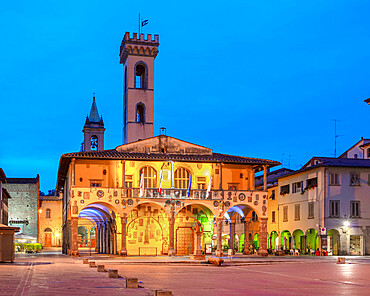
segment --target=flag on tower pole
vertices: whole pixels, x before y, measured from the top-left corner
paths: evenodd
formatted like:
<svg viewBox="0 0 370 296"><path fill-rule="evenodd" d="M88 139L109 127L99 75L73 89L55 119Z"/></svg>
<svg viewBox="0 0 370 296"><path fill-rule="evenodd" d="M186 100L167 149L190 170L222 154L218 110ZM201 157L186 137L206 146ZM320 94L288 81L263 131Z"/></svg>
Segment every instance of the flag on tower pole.
<svg viewBox="0 0 370 296"><path fill-rule="evenodd" d="M190 175L189 183L187 193L187 197L191 196L190 195L191 187L192 179L192 175Z"/></svg>
<svg viewBox="0 0 370 296"><path fill-rule="evenodd" d="M206 197L208 197L210 193L211 190L212 176L210 176L209 182L207 190Z"/></svg>
<svg viewBox="0 0 370 296"><path fill-rule="evenodd" d="M161 186L162 188L163 174L163 170L160 170L160 182L158 190L158 194L160 197L161 193L161 188L162 190Z"/></svg>
<svg viewBox="0 0 370 296"><path fill-rule="evenodd" d="M139 197L143 197L144 195L144 182L143 171L142 171L140 179L140 184Z"/></svg>

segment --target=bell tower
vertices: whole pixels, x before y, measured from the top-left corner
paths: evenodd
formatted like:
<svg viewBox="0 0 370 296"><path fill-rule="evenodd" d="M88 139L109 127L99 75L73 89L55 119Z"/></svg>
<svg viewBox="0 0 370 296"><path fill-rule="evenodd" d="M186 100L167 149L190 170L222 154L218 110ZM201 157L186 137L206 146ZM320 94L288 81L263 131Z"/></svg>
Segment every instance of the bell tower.
<svg viewBox="0 0 370 296"><path fill-rule="evenodd" d="M104 134L105 130L103 120L99 115L97 107L95 100L95 94L93 97L93 101L90 113L86 118L85 124L83 129L84 137L84 142L82 147L82 151L99 151L104 150Z"/></svg>
<svg viewBox="0 0 370 296"><path fill-rule="evenodd" d="M132 39L129 32L126 32L120 47L120 63L123 64L124 70L123 105L123 143L125 144L143 139L149 138L153 136L153 122L154 100L154 61L158 53L159 39L159 35L154 35L154 41L151 34L146 35L142 34L138 37L137 33L133 33Z"/></svg>

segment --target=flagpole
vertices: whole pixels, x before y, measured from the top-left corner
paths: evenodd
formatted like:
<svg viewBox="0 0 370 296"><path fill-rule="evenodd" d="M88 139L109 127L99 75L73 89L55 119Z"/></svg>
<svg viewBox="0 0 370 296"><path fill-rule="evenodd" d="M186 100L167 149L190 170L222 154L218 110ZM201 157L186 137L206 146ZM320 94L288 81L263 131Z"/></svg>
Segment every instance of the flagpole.
<svg viewBox="0 0 370 296"><path fill-rule="evenodd" d="M140 15L140 11L139 13L139 23L138 21L139 25L139 37L141 32L141 28Z"/></svg>

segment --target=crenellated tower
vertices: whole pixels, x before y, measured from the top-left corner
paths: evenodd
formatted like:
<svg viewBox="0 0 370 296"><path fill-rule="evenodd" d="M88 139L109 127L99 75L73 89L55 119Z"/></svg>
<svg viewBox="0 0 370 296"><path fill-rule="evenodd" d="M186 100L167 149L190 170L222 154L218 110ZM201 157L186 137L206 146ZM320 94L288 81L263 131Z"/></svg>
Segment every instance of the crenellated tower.
<svg viewBox="0 0 370 296"><path fill-rule="evenodd" d="M154 89L154 61L158 53L159 39L159 35L155 35L153 40L152 35L148 34L145 39L145 34L140 34L139 39L136 32L131 38L129 32L126 32L120 47L120 63L123 64L124 70L123 105L123 142L124 144L148 138L153 136Z"/></svg>
<svg viewBox="0 0 370 296"><path fill-rule="evenodd" d="M95 94L93 97L93 101L90 113L86 118L85 124L83 129L84 137L84 141L82 151L99 151L104 150L104 134L105 130L103 120L99 115L97 107L95 100Z"/></svg>

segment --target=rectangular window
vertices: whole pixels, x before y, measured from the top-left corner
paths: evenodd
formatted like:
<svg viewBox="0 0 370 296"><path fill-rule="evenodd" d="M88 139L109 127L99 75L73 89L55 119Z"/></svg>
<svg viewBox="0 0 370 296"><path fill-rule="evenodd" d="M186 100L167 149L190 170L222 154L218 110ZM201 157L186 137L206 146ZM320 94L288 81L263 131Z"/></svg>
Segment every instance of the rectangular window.
<svg viewBox="0 0 370 296"><path fill-rule="evenodd" d="M360 202L358 201L351 201L351 217L355 218L359 218L360 216Z"/></svg>
<svg viewBox="0 0 370 296"><path fill-rule="evenodd" d="M300 191L302 191L303 183L302 181L294 183L292 185L292 193L302 192Z"/></svg>
<svg viewBox="0 0 370 296"><path fill-rule="evenodd" d="M151 147L150 146L146 146L145 149L145 153L147 154L151 153L150 152Z"/></svg>
<svg viewBox="0 0 370 296"><path fill-rule="evenodd" d="M339 182L339 174L337 173L330 173L329 176L329 185L340 185Z"/></svg>
<svg viewBox="0 0 370 296"><path fill-rule="evenodd" d="M101 187L101 183L96 181L92 181L90 184L90 187Z"/></svg>
<svg viewBox="0 0 370 296"><path fill-rule="evenodd" d="M330 215L328 216L333 217L339 217L340 215L340 201L338 200L333 200L331 202L330 200L330 205L329 207L330 213L329 213Z"/></svg>
<svg viewBox="0 0 370 296"><path fill-rule="evenodd" d="M308 205L308 219L313 219L314 217L314 202L309 202Z"/></svg>
<svg viewBox="0 0 370 296"><path fill-rule="evenodd" d="M317 177L309 179L307 181L307 188L306 186L305 190L307 189L311 189L316 188L318 183L317 182Z"/></svg>
<svg viewBox="0 0 370 296"><path fill-rule="evenodd" d="M368 174L368 184L370 187L370 174Z"/></svg>
<svg viewBox="0 0 370 296"><path fill-rule="evenodd" d="M289 184L287 185L281 186L280 189L280 194L282 195L289 194L290 185Z"/></svg>
<svg viewBox="0 0 370 296"><path fill-rule="evenodd" d="M277 222L274 220L276 219L275 215L275 211L272 211L272 215L271 222L273 223Z"/></svg>
<svg viewBox="0 0 370 296"><path fill-rule="evenodd" d="M127 188L126 191L126 196L128 197L132 197L132 189L131 189L133 186L133 176L131 175L126 175L125 178L125 187Z"/></svg>
<svg viewBox="0 0 370 296"><path fill-rule="evenodd" d="M360 174L358 173L350 173L350 185L353 186L360 185Z"/></svg>
<svg viewBox="0 0 370 296"><path fill-rule="evenodd" d="M288 206L284 206L283 209L283 222L287 222L288 220Z"/></svg>
<svg viewBox="0 0 370 296"><path fill-rule="evenodd" d="M300 204L295 204L295 221L301 220L300 219Z"/></svg>

